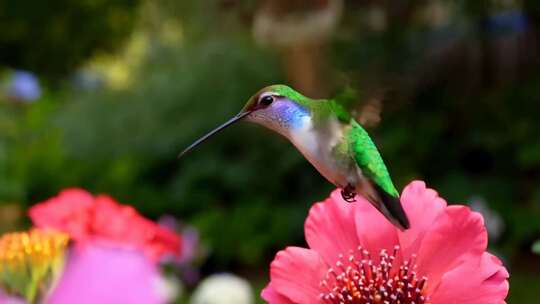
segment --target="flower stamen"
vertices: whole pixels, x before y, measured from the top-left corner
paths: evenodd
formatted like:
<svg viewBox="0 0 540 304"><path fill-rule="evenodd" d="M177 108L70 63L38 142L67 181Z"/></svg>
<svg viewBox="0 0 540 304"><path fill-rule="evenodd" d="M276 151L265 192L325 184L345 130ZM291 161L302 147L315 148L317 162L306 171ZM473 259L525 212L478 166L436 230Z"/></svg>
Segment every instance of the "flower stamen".
<svg viewBox="0 0 540 304"><path fill-rule="evenodd" d="M365 304L370 303L393 304L427 304L427 299L424 294L427 278L423 277L419 278L416 272L416 255L412 255L409 260L405 261L397 268L395 264L397 254L400 246L395 246L391 255L384 249L380 251L378 263L373 260L369 251L361 247L357 248L356 252L350 251L346 259L340 254L334 268L329 268L325 277L320 283L321 290L320 297L323 303L342 304Z"/></svg>
<svg viewBox="0 0 540 304"><path fill-rule="evenodd" d="M64 253L68 243L69 238L66 234L50 230L35 229L28 232L20 232L8 233L0 237L0 286L8 292L17 295L25 297L28 302L33 303L39 292L45 292L48 284L52 282L61 270L63 265L64 257Z"/></svg>

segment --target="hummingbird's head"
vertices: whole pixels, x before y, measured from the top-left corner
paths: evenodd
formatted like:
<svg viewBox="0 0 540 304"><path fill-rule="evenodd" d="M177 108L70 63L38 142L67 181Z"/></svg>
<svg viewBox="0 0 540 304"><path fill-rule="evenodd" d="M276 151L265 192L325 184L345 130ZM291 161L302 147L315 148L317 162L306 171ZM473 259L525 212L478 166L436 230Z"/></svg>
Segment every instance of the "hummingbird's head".
<svg viewBox="0 0 540 304"><path fill-rule="evenodd" d="M242 109L238 114L196 141L182 152L180 153L179 157L183 155L198 145L227 127L239 121L244 120L256 123L271 129L283 135L288 136L290 131L303 126L310 113L307 106L309 99L286 85L272 85L261 90L251 97Z"/></svg>
<svg viewBox="0 0 540 304"><path fill-rule="evenodd" d="M245 116L245 120L259 124L275 131L287 137L290 131L302 126L306 118L309 118L310 113L307 105L309 99L286 85L272 85L261 90L256 94L250 98L240 113L250 113Z"/></svg>

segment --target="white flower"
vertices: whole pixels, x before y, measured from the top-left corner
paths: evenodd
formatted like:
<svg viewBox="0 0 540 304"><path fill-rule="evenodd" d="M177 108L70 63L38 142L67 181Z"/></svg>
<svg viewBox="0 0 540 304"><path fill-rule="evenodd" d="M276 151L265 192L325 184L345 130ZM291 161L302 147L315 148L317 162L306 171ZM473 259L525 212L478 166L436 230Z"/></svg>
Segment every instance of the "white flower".
<svg viewBox="0 0 540 304"><path fill-rule="evenodd" d="M158 295L163 301L165 303L171 303L180 297L181 297L184 291L184 287L181 281L176 278L177 277L164 275L162 274L156 278L153 282L155 291Z"/></svg>
<svg viewBox="0 0 540 304"><path fill-rule="evenodd" d="M469 199L469 204L472 209L482 214L484 218L486 227L488 234L493 241L495 241L500 237L504 230L505 226L504 222L501 216L494 210L490 208L488 203L483 197L479 196L474 196Z"/></svg>
<svg viewBox="0 0 540 304"><path fill-rule="evenodd" d="M224 273L222 274L215 274L208 277L201 282L194 292L191 300L191 304L253 304L254 302L252 289L250 285L246 280L232 274Z"/></svg>

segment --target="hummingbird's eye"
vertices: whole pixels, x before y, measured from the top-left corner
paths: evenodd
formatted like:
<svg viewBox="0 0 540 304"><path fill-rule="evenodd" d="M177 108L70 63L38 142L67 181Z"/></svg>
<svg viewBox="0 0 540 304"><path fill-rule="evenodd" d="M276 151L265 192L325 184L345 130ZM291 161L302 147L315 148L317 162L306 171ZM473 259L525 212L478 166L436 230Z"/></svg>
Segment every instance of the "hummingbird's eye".
<svg viewBox="0 0 540 304"><path fill-rule="evenodd" d="M270 105L274 100L274 97L270 95L269 95L262 97L259 101L260 105L265 106L265 107Z"/></svg>

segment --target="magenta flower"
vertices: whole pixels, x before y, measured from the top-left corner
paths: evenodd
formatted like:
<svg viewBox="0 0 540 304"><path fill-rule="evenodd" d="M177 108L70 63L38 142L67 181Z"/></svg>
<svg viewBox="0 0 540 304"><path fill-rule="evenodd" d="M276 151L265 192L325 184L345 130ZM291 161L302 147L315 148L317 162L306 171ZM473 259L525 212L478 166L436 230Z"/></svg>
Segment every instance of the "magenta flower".
<svg viewBox="0 0 540 304"><path fill-rule="evenodd" d="M46 300L46 304L67 304L71 303L86 304L100 303L104 304L123 303L137 304L162 303L167 303L169 299L159 293L158 284L161 279L161 276L158 265L151 260L140 250L119 247L114 244L101 244L97 241L82 247L76 247L72 248L63 273L57 285Z"/></svg>
<svg viewBox="0 0 540 304"><path fill-rule="evenodd" d="M262 292L263 299L272 304L353 303L449 304L453 303L468 304L503 304L509 290L508 273L498 258L486 252L487 235L482 216L466 207L458 205L450 206L431 189L427 189L424 183L416 181L404 188L401 200L411 222L411 229L403 232L396 229L366 201L359 197L354 205L344 202L336 189L325 202L315 204L311 209L305 224L305 237L310 248L289 247L277 254L271 265L270 275L271 281Z"/></svg>

